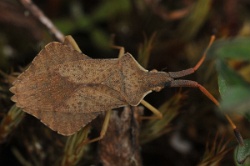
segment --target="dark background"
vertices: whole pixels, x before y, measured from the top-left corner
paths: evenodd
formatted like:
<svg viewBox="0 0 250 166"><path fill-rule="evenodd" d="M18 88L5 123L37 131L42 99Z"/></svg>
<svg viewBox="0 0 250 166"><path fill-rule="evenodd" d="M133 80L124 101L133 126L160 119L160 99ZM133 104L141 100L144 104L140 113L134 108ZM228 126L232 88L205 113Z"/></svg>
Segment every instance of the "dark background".
<svg viewBox="0 0 250 166"><path fill-rule="evenodd" d="M217 39L249 35L249 13L250 3L246 0L223 0L219 1L213 0L182 0L178 1L170 0L166 1L148 0L92 0L80 1L44 0L46 1L33 1L57 27L64 35L72 35L84 53L93 58L116 58L119 52L109 48L112 39L115 44L122 46L135 57L142 66L149 70L178 71L194 66L198 61L206 47L212 34L216 35ZM187 88L166 88L160 92L149 95L144 99L157 108L164 103L170 103L167 111L173 111L173 117L167 125L167 132L158 136L151 141L141 144L139 151L141 155L142 161L144 166L159 165L174 165L179 166L208 165L219 163L223 165L233 165L233 148L236 144L233 135L232 130L222 114L211 101L204 96L199 90ZM17 1L0 0L0 68L1 72L0 81L0 120L4 119L13 104L10 100L11 94L8 90L17 74L24 69L47 43L56 40L51 33ZM48 165L52 165L61 158L66 138L57 134L49 129L32 116L26 115L14 130L7 131L3 137L3 132L0 147L0 165ZM196 73L184 78L196 81L208 89L215 97L219 99L217 76L214 63L217 59L208 56L204 63ZM98 165L99 161L97 152L98 146L97 143L90 145L89 149L83 156L78 165L87 165L94 164ZM233 116L234 120L245 134L244 121L241 117ZM148 122L142 122L141 127L141 132L146 131L145 126ZM177 94L181 95L183 99L172 98ZM144 138L140 137L140 142L144 142ZM208 157L209 164L204 161ZM149 115L148 110L144 112Z"/></svg>

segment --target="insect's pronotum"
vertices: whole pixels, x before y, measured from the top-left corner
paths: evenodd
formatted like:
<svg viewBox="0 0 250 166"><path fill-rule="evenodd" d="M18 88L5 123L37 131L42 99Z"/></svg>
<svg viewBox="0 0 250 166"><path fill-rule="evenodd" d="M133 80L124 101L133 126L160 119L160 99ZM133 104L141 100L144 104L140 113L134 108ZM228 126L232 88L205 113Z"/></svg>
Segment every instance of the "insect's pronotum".
<svg viewBox="0 0 250 166"><path fill-rule="evenodd" d="M68 36L64 43L52 42L45 46L35 58L27 70L20 74L10 90L14 95L11 99L16 102L16 106L20 107L26 112L34 116L42 121L46 125L53 130L63 135L69 135L73 134L89 123L98 116L101 112L128 105L136 106L141 102L146 105L143 99L146 95L152 91L159 91L165 87L193 87L198 88L218 106L218 101L202 86L196 82L188 80L174 80L177 78L191 74L196 71L205 59L206 51L201 59L195 67L185 70L177 72L160 72L155 70L149 71L140 66L131 54L127 53L119 58L113 59L93 59L84 54L80 53L80 50L72 38ZM208 49L214 40L212 36ZM160 117L161 115L158 111L153 111Z"/></svg>

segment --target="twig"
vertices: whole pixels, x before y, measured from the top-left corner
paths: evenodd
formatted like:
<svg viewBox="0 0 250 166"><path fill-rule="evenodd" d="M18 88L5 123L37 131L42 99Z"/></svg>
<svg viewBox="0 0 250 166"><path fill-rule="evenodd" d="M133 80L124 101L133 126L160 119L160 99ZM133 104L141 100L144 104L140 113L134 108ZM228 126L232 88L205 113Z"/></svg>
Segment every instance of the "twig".
<svg viewBox="0 0 250 166"><path fill-rule="evenodd" d="M98 149L100 161L101 165L106 166L115 165L132 166L141 166L142 164L140 153L139 134L139 121L135 118L142 115L143 110L139 107L124 107L123 111L119 115L117 111L112 111L111 118L109 123L108 130L104 138L100 140Z"/></svg>
<svg viewBox="0 0 250 166"><path fill-rule="evenodd" d="M42 24L46 26L46 28L50 30L51 33L55 36L58 41L63 42L64 40L64 35L59 31L61 30L58 30L50 20L50 19L46 17L42 11L30 0L20 0L20 1L25 8L33 14L33 16L37 18Z"/></svg>

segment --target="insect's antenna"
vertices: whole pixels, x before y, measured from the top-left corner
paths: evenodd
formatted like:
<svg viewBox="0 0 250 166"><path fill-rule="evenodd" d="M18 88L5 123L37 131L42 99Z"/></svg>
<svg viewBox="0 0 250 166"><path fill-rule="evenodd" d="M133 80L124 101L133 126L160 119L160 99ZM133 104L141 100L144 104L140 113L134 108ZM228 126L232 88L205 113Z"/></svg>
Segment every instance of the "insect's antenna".
<svg viewBox="0 0 250 166"><path fill-rule="evenodd" d="M195 66L191 68L180 71L174 72L169 72L170 76L173 78L179 78L184 76L189 75L195 72L201 65L204 61L206 57L207 53L214 41L216 37L214 36L216 35L212 35L210 39L210 41L201 58Z"/></svg>
<svg viewBox="0 0 250 166"><path fill-rule="evenodd" d="M208 45L204 52L202 57L199 61L195 66L194 68L193 66L194 71L196 71L204 61L206 57L208 51L211 47L213 43L214 42L216 37L214 36L216 35L212 35L211 37Z"/></svg>
<svg viewBox="0 0 250 166"><path fill-rule="evenodd" d="M173 80L169 82L167 82L165 86L174 87L188 87L197 88L204 94L214 103L219 107L220 107L220 104L216 98L204 87L198 83L194 81L188 80L183 80L179 79L181 80ZM214 34L211 38L209 43L202 57L196 65L192 68L191 68L177 72L169 72L169 74L173 79L188 75L194 73L201 65L204 61L205 58L208 51L215 39L215 38ZM236 126L231 119L228 114L223 113L231 126L234 132L235 136L237 140L240 145L244 145L244 141L241 135Z"/></svg>

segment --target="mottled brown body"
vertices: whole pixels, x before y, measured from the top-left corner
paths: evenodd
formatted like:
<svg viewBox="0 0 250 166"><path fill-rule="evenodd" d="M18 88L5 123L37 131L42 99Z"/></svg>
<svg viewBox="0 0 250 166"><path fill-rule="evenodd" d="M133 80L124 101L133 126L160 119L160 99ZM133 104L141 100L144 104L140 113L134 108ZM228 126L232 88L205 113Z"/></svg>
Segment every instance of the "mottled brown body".
<svg viewBox="0 0 250 166"><path fill-rule="evenodd" d="M158 91L162 89L166 83L173 80L167 72L148 71L141 67L128 52L120 58L114 59L93 59L72 49L68 45L56 42L52 42L47 45L37 56L33 61L29 68L18 77L10 90L14 93L12 99L18 107L22 108L26 112L36 117L49 127L61 134L66 135L70 135L75 133L94 119L102 112L127 105L137 106L144 97L153 90Z"/></svg>

